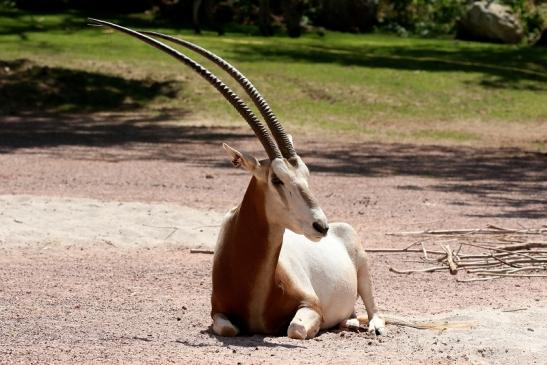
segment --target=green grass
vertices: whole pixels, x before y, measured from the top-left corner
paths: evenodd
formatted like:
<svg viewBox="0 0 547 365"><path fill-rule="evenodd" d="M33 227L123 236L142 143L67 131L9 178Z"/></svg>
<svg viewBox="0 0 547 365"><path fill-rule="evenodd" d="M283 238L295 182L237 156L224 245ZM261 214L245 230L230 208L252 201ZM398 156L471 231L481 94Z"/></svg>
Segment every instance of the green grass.
<svg viewBox="0 0 547 365"><path fill-rule="evenodd" d="M379 141L432 142L536 146L544 146L547 139L547 49L496 45L440 39L399 38L382 34L364 35L328 33L323 37L310 35L297 39L279 37L263 38L234 33L219 37L211 33L198 36L184 30L175 30L163 24L151 26L147 19L140 17L126 17L118 20L122 24L139 28L148 27L168 33L178 34L211 50L233 63L255 83L280 118L289 128L328 133L349 133ZM13 103L10 111L38 106L55 111L116 109L120 104L137 105L148 110L179 108L190 112L190 119L211 121L221 124L241 123L239 116L209 85L188 69L167 56L132 38L85 25L85 19L77 14L32 15L0 12L0 61L30 60L36 69L46 65L51 74L45 88L54 93L63 82L66 90L74 89L62 74L69 70L73 72L78 84L91 77L99 80L99 84L120 100L120 93L128 93L130 101L116 101L113 106L103 99L93 108L94 99L84 97L87 88L99 94L96 83L87 84L70 99L29 100L27 104ZM13 95L13 90L32 92L33 85L12 85L18 81L12 78L8 96ZM40 72L26 70L27 79L40 80ZM0 77L0 98L6 84ZM155 92L145 92L150 84L155 85ZM209 68L213 66L196 56Z"/></svg>

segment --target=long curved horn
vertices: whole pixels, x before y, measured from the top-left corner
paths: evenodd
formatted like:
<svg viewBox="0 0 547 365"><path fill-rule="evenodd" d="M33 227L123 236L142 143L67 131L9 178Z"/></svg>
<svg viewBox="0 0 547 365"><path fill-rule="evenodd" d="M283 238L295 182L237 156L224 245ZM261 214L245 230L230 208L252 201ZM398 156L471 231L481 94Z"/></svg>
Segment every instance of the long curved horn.
<svg viewBox="0 0 547 365"><path fill-rule="evenodd" d="M217 55L195 44L188 41L171 36L156 32L143 31L140 33L164 39L185 47L203 56L216 64L233 77L242 87L250 97L261 113L269 127L284 157L289 158L296 155L294 148L288 136L283 127L273 112L265 99L251 82L235 67Z"/></svg>
<svg viewBox="0 0 547 365"><path fill-rule="evenodd" d="M198 63L174 49L144 34L116 24L92 18L88 18L89 25L100 26L105 26L127 34L136 38L168 54L191 68L199 74L220 92L249 124L264 147L270 159L282 158L282 154L272 138L271 134L268 130L245 103L244 101L239 98L235 92L225 84L217 77Z"/></svg>

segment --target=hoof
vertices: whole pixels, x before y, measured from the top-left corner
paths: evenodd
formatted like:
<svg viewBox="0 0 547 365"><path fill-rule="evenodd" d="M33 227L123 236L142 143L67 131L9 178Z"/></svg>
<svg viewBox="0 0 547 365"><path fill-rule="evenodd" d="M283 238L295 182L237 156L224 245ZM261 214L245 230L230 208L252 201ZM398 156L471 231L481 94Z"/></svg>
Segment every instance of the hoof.
<svg viewBox="0 0 547 365"><path fill-rule="evenodd" d="M294 322L290 324L290 325L287 333L289 338L303 340L307 338L307 332L305 328L302 324L294 323Z"/></svg>
<svg viewBox="0 0 547 365"><path fill-rule="evenodd" d="M237 336L238 332L238 331L235 327L231 326L233 327L223 327L217 330L215 330L215 332L218 336L227 337L232 337Z"/></svg>
<svg viewBox="0 0 547 365"><path fill-rule="evenodd" d="M225 316L220 314L215 314L213 321L213 331L216 335L226 337L232 337L237 336L239 332L238 328L233 325Z"/></svg>
<svg viewBox="0 0 547 365"><path fill-rule="evenodd" d="M374 333L377 335L385 335L386 332L385 327L385 322L382 318L378 316L375 316L370 320L368 328L369 333Z"/></svg>
<svg viewBox="0 0 547 365"><path fill-rule="evenodd" d="M339 327L343 330L356 331L357 331L361 328L360 325L359 320L356 318L351 318L342 322Z"/></svg>

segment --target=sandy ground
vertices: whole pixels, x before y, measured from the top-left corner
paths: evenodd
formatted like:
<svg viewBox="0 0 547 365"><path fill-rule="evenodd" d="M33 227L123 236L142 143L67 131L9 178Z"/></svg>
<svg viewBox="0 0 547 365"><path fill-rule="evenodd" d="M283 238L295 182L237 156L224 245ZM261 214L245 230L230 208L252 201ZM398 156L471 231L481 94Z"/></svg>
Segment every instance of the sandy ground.
<svg viewBox="0 0 547 365"><path fill-rule="evenodd" d="M388 272L388 266L411 267L404 255L371 254L378 304L387 313L408 318L475 321L474 330L425 331L389 326L389 335L379 338L363 333L328 331L313 340L302 342L282 338L257 336L226 339L211 336L209 310L211 255L189 254L188 246L212 247L222 214L241 198L249 177L231 168L220 147L222 140L249 151L259 150L246 130L209 128L132 124L131 120L101 124L99 115L85 120L85 133L79 133L83 126L69 119L61 132L48 118L28 119L25 127L20 120L0 119L3 135L0 144L0 363L412 363L547 363L547 282L541 278L511 278L489 282L459 283L445 273L400 275ZM472 147L386 145L303 136L296 146L312 171L311 185L331 221L344 220L355 226L367 247L405 247L410 241L385 234L391 232L437 228L478 228L491 224L507 227L537 227L547 224L547 156L513 149L494 150Z"/></svg>
<svg viewBox="0 0 547 365"><path fill-rule="evenodd" d="M102 244L118 247L136 248L174 245L178 247L213 249L222 219L222 215L212 211L207 211L171 204L149 204L134 202L107 202L90 199L74 198L45 197L26 195L0 195L0 241L4 247L11 246L25 247L29 245L37 245L43 248L50 246L64 246L75 245L84 247Z"/></svg>

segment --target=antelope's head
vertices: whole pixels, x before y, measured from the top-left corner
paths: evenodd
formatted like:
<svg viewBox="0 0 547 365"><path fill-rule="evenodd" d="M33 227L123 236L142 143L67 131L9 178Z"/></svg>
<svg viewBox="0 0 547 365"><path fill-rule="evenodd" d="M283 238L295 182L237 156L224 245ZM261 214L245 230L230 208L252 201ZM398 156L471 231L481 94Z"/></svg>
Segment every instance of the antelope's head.
<svg viewBox="0 0 547 365"><path fill-rule="evenodd" d="M223 143L224 148L228 154L234 166L239 167L249 172L255 179L264 196L265 213L269 222L287 228L296 233L305 235L310 240L317 241L326 235L329 228L326 217L308 185L309 171L306 165L298 155L288 158L265 159L260 161L253 156L239 151Z"/></svg>
<svg viewBox="0 0 547 365"><path fill-rule="evenodd" d="M88 19L91 26L106 26L134 37L170 55L194 70L220 92L248 123L263 146L269 158L261 161L250 155L238 151L224 144L233 164L246 170L254 177L264 193L266 214L270 223L280 225L317 242L328 233L328 225L326 217L308 186L309 170L294 149L292 141L274 114L266 101L250 81L236 68L215 54L188 41L155 32L136 31L111 23L95 19ZM164 39L187 48L207 58L219 66L238 82L249 96L262 115L268 127L263 124L239 96L216 76L192 59L173 48L157 40L156 38Z"/></svg>

